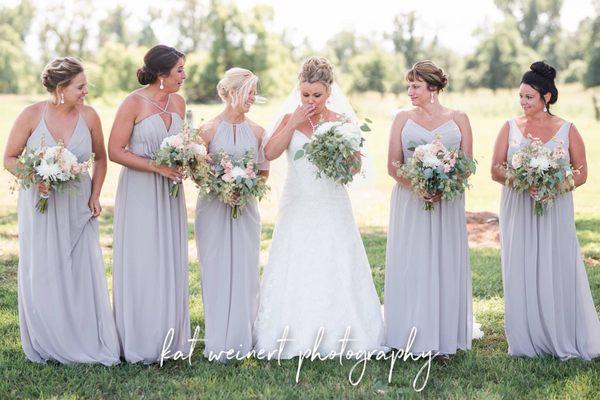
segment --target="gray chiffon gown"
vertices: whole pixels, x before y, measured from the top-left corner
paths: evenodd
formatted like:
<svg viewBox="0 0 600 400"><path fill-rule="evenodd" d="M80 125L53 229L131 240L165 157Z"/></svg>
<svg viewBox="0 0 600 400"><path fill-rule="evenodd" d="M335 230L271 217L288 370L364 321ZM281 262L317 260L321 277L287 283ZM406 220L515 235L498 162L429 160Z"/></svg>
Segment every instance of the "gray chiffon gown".
<svg viewBox="0 0 600 400"><path fill-rule="evenodd" d="M600 323L593 301L576 234L572 193L568 193L556 199L543 216L537 216L532 212L533 202L527 192L520 193L503 185L500 209L500 227L502 266L505 303L505 331L508 342L510 355L531 357L551 355L563 360L574 358L588 360L600 356ZM514 120L509 120L509 147L506 158L509 162L515 152L530 142L520 131ZM561 140L564 148L568 150L570 123L565 122L552 139L544 145L552 150Z"/></svg>
<svg viewBox="0 0 600 400"><path fill-rule="evenodd" d="M188 268L187 219L183 186L175 199L169 196L169 180L159 174L123 167L120 174L115 204L113 268L113 305L122 354L129 363L142 362L147 364L159 361L161 351L169 330L173 328L173 336L169 349L171 356L178 351L188 354L189 350L190 327L188 301ZM128 150L139 156L150 159L165 137L180 132L183 122L177 113L171 113L171 126L167 129L160 113L155 113L136 123L131 134Z"/></svg>
<svg viewBox="0 0 600 400"><path fill-rule="evenodd" d="M252 328L257 314L259 285L260 218L256 200L244 207L241 215L236 219L231 219L231 207L215 199L210 199L200 195L197 200L195 224L195 236L201 272L201 281L205 328L205 356L212 360L226 361L227 357L225 353L229 351L241 357L253 348ZM241 157L248 150L253 150L258 160L259 143L256 136L246 122L234 125L222 120L218 126L212 140L209 144L209 153L221 150L236 157Z"/></svg>
<svg viewBox="0 0 600 400"><path fill-rule="evenodd" d="M435 204L433 211L423 211L423 200L412 191L403 187L397 183L393 189L387 243L384 306L386 332L385 344L393 348L406 349L411 328L416 327L416 338L410 350L414 353L433 351L443 354L454 354L458 349L467 350L471 348L473 326L472 319L472 300L470 264L468 250L464 197L451 201L443 200ZM452 119L431 132L410 119L404 125L401 136L404 160L408 160L413 154L408 149L412 141L419 144L432 142L436 134L441 135L441 141L448 148L460 148L462 134Z"/></svg>
<svg viewBox="0 0 600 400"><path fill-rule="evenodd" d="M110 305L99 238L98 221L93 217L88 205L91 192L91 177L87 174L72 185L73 191L50 192L47 210L43 214L34 209L40 193L34 188L20 191L18 205L19 249L18 288L18 304L21 342L26 356L30 361L43 363L50 360L62 363L97 363L112 365L119 362L119 349L117 335ZM92 152L92 144L90 131L80 113L74 131L65 146L82 162L88 160ZM52 146L58 144L46 126L44 110L41 120L27 141L27 147L35 149L43 145Z"/></svg>

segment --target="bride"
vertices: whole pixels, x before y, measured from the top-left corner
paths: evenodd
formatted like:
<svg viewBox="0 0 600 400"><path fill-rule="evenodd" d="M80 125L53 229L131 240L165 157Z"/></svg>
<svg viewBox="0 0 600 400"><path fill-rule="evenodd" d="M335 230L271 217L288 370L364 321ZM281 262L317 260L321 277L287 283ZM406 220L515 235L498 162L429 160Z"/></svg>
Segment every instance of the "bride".
<svg viewBox="0 0 600 400"><path fill-rule="evenodd" d="M379 300L373 282L365 249L353 217L351 205L346 188L326 178L318 179L315 175L315 167L304 158L294 160L294 155L309 140L319 122L336 120L342 117L356 119L352 109L333 81L333 67L326 58L310 57L303 64L298 87L286 102L288 104L269 139L265 140L264 153L267 160L273 160L286 151L288 162L288 172L280 203L280 207L269 256L261 285L259 310L255 325L255 350L271 354L270 358L287 359L300 355L332 355L358 356L359 352L380 351L384 332Z"/></svg>

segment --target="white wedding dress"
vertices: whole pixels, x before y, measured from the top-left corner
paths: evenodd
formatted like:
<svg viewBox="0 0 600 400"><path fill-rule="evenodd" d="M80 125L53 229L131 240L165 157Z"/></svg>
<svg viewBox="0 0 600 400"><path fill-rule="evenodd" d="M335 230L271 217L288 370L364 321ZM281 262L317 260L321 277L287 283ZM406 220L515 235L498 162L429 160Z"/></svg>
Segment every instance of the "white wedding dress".
<svg viewBox="0 0 600 400"><path fill-rule="evenodd" d="M288 328L287 340L282 351L278 351L272 358L288 359L316 349L322 356L341 352L343 339L348 328L350 333L344 355L350 356L359 352L381 350L384 331L380 303L374 286L366 252L353 216L351 204L346 188L326 178L318 179L315 175L315 167L304 158L294 161L294 155L309 139L301 132L295 131L287 150L288 171L280 203L279 213L273 236L268 262L265 268L260 291L260 304L254 331L256 351L273 352L279 349L284 330ZM322 339L317 338L321 327L323 332Z"/></svg>

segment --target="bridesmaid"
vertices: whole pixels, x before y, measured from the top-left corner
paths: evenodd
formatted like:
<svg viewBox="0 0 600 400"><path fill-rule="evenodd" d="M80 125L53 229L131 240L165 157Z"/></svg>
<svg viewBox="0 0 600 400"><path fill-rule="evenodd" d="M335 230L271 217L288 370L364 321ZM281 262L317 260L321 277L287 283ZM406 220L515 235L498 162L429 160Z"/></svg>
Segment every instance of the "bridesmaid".
<svg viewBox="0 0 600 400"><path fill-rule="evenodd" d="M472 156L472 132L466 113L441 106L438 96L448 82L445 73L430 61L419 61L407 72L408 92L413 107L397 114L391 128L388 158L388 172L397 181L392 194L389 229L387 241L385 291L385 305L386 345L398 349L405 349L412 326L417 328L416 338L411 349L413 353L433 351L439 353L447 358L459 349L466 350L471 349L472 331L472 309L471 278L467 238L464 197L453 201L441 200L439 193L414 193L408 181L397 176L395 162L404 163L413 155L408 148L411 142L421 143L432 141L436 135L440 135L442 143L448 148L459 148L467 154ZM436 203L433 211L423 211L423 201Z"/></svg>
<svg viewBox="0 0 600 400"><path fill-rule="evenodd" d="M186 108L184 99L177 94L186 76L184 70L184 55L172 47L157 44L146 53L143 67L138 70L138 80L144 87L129 94L118 108L109 141L109 158L122 165L115 202L113 272L113 303L122 354L128 362L156 363L170 328L174 330L170 348L171 354L177 351L187 352L189 348L190 327L188 305L188 268L187 219L183 187L176 199L169 196L169 182L181 180L181 173L175 168L153 165L150 159L165 137L178 133L182 127Z"/></svg>
<svg viewBox="0 0 600 400"><path fill-rule="evenodd" d="M84 105L84 99L88 92L87 81L82 65L75 57L56 58L46 66L41 76L43 85L52 95L52 100L40 102L27 107L18 117L14 124L7 142L4 157L4 167L14 174L18 157L26 146L33 149L43 146L53 146L62 141L81 163L96 154L92 177L86 174L74 186L74 192L49 193L48 208L43 214L36 211L35 206L40 194L49 192L43 185L20 191L18 205L19 245L18 302L21 341L26 356L30 361L44 363L49 360L65 363L101 363L109 366L119 362L118 340L110 305L100 244L97 217L101 211L99 198L107 167L106 156L100 119L92 107Z"/></svg>
<svg viewBox="0 0 600 400"><path fill-rule="evenodd" d="M500 131L496 141L492 163L492 178L503 185L501 198L500 215L501 252L505 303L505 330L508 342L510 355L533 357L549 354L563 360L574 358L589 360L600 355L600 324L591 293L576 234L572 192L559 197L543 216L536 216L532 210L532 198L536 193L536 187L531 187L528 193L518 192L505 183L505 171L502 164L512 159L512 155L530 142L525 133L540 139L550 151L561 141L572 165L581 172L574 176L575 188L585 183L588 173L583 140L575 126L550 112L550 105L557 101L558 93L554 80L556 73L554 68L543 62L535 62L523 76L519 91L520 103L524 114L506 122Z"/></svg>
<svg viewBox="0 0 600 400"><path fill-rule="evenodd" d="M252 350L252 327L257 314L259 282L260 218L256 201L245 207L238 219L231 219L231 208L218 200L212 200L200 196L197 201L195 225L195 232L198 256L200 261L205 322L205 356L212 360L226 361L226 352L230 351L241 356ZM201 131L210 153L222 150L238 158L249 150L253 150L257 161L265 159L258 155L265 129L246 117L255 100L258 78L251 71L241 68L230 68L217 86L218 94L225 104L224 110L217 116L203 125ZM261 175L266 179L268 175L268 162L261 163Z"/></svg>

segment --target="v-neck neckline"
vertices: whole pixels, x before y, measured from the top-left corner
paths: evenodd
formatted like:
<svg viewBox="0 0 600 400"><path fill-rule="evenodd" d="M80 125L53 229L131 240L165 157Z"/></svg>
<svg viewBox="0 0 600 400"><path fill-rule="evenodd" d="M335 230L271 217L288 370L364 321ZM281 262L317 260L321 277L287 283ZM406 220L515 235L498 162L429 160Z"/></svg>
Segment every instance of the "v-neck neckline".
<svg viewBox="0 0 600 400"><path fill-rule="evenodd" d="M563 121L563 122L556 132L546 141L544 142L542 141L542 145L545 145L544 146L554 140L563 128L567 122L568 121ZM529 141L531 141L532 140L525 136L523 132L518 125L516 120L517 119L513 120L515 126L521 137ZM534 139L538 139L542 140L539 137L533 137L533 134L532 137Z"/></svg>
<svg viewBox="0 0 600 400"><path fill-rule="evenodd" d="M451 122L454 122L453 118L446 121L437 127L433 129L428 129L422 125L418 123L411 118L408 118L411 122L429 133L433 133L438 130L439 130L444 127Z"/></svg>
<svg viewBox="0 0 600 400"><path fill-rule="evenodd" d="M81 114L79 111L76 123L71 133L68 138L68 142L63 139L57 139L54 135L50 130L47 124L46 119L46 114L45 112L42 116L42 121L44 125L45 130L46 130L54 142L58 145L59 142L62 141L65 148L66 148L70 145L80 123L81 118Z"/></svg>

